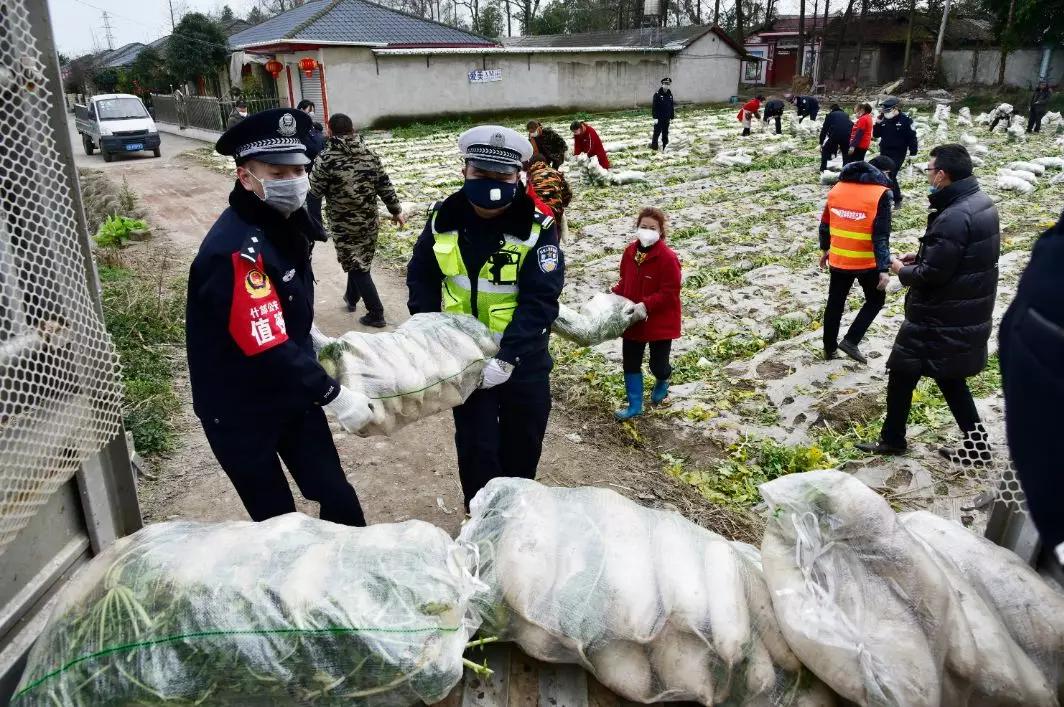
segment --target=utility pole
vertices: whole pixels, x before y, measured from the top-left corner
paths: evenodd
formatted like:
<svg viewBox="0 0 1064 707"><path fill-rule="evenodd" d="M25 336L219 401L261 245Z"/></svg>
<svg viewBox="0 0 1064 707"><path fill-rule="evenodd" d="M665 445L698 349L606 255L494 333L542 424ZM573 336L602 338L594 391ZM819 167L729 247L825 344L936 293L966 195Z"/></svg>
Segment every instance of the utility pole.
<svg viewBox="0 0 1064 707"><path fill-rule="evenodd" d="M174 15L173 4L172 0L168 0L169 7L171 20L172 32L176 30L176 27Z"/></svg>
<svg viewBox="0 0 1064 707"><path fill-rule="evenodd" d="M943 13L935 50L934 63L934 69L937 74L941 58L948 16L951 4L950 0L945 0L943 9Z"/></svg>
<svg viewBox="0 0 1064 707"><path fill-rule="evenodd" d="M113 42L113 38L109 15L109 14L106 10L102 13L105 36L109 50L114 50Z"/></svg>

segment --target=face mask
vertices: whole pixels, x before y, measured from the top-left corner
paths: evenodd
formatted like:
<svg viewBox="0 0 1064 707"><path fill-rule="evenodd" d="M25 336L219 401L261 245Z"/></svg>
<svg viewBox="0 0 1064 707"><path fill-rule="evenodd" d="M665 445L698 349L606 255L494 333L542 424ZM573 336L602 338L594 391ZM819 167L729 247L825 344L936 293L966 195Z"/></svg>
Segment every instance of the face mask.
<svg viewBox="0 0 1064 707"><path fill-rule="evenodd" d="M246 117L247 115L247 111L240 110L238 113L241 117Z"/></svg>
<svg viewBox="0 0 1064 707"><path fill-rule="evenodd" d="M893 118L897 116L899 111L895 109L891 109L891 110L886 111L885 116L888 118Z"/></svg>
<svg viewBox="0 0 1064 707"><path fill-rule="evenodd" d="M496 209L506 207L514 201L518 184L491 179L475 179L467 178L463 187L462 191L473 205L487 209Z"/></svg>
<svg viewBox="0 0 1064 707"><path fill-rule="evenodd" d="M933 195L939 191L939 187L937 183L932 182L929 186L927 191L929 195Z"/></svg>
<svg viewBox="0 0 1064 707"><path fill-rule="evenodd" d="M648 248L660 239L660 235L656 230L645 228L637 228L635 234L640 243L644 248Z"/></svg>
<svg viewBox="0 0 1064 707"><path fill-rule="evenodd" d="M265 203L279 212L287 218L293 213L304 205L309 189L309 179L307 175L302 175L298 177L287 179L275 179L261 180L249 171L250 175L263 186L264 194L262 198Z"/></svg>

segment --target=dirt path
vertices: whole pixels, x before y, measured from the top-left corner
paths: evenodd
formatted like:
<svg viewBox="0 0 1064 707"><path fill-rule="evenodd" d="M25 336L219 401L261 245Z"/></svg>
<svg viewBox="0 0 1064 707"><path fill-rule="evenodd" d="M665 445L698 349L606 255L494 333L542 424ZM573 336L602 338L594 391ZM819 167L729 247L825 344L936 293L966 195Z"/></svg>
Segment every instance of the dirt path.
<svg viewBox="0 0 1064 707"><path fill-rule="evenodd" d="M461 521L461 494L457 475L451 415L441 414L407 427L391 437L360 438L338 433L336 442L348 476L358 492L370 522L388 522L416 518L431 522L455 533ZM660 473L661 464L655 455L623 444L612 420L583 420L579 414L556 408L549 425L540 470L540 480L561 485L604 484L651 505L672 506L711 526L716 515L693 490ZM226 204L232 181L177 155L157 160L129 161L107 172L115 180L124 176L145 207L157 234L146 246L166 261L165 278L178 287L184 286L187 270L203 236ZM178 452L154 465L151 478L141 479L140 491L143 515L148 522L180 518L207 520L242 519L247 517L236 493L214 459L191 408L187 374L183 369L176 383L183 405ZM336 261L331 242L315 248L314 265L317 281L316 322L326 334L337 335L359 327L356 314L349 314L341 302L344 276ZM400 272L378 267L374 275L392 325L406 320L406 293ZM315 504L299 499L299 509L316 516Z"/></svg>

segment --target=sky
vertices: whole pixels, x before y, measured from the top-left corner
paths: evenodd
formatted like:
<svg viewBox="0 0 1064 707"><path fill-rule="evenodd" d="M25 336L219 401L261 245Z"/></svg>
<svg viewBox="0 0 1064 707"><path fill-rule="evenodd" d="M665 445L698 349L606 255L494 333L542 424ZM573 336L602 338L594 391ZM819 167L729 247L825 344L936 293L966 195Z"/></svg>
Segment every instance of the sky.
<svg viewBox="0 0 1064 707"><path fill-rule="evenodd" d="M71 57L93 51L94 46L106 50L107 43L102 12L108 11L114 48L133 42L147 43L171 32L170 3L166 0L48 0L53 30L58 51ZM210 12L220 10L223 4L229 4L237 16L244 16L254 4L252 0L173 0L174 17L178 19L186 11Z"/></svg>

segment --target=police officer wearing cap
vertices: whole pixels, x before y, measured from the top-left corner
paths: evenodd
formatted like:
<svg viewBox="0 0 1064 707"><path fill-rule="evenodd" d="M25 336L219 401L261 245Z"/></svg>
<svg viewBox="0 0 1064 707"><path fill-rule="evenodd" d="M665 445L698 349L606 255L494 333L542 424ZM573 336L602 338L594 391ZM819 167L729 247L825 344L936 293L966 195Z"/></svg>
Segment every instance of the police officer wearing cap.
<svg viewBox="0 0 1064 707"><path fill-rule="evenodd" d="M654 120L651 149L657 151L659 136L661 139L661 148L663 152L669 143L669 125L675 116L674 99L671 90L672 78L666 77L662 79L660 89L652 96L652 116Z"/></svg>
<svg viewBox="0 0 1064 707"><path fill-rule="evenodd" d="M918 140L911 117L899 111L899 99L890 96L883 103L879 114L873 127L873 137L879 139L880 154L890 158L897 167L890 176L894 207L900 207L903 197L897 176L906 159L906 155L915 156L918 149Z"/></svg>
<svg viewBox="0 0 1064 707"><path fill-rule="evenodd" d="M534 478L551 407L549 375L553 363L548 351L549 330L558 312L558 300L563 284L564 263L553 218L540 210L519 186L520 166L531 158L532 148L526 136L501 126L479 126L460 135L458 145L464 161L464 188L432 206L428 221L414 248L408 267L409 309L412 314L439 311L475 316L490 329L500 347L497 355L486 364L480 389L453 411L459 471L466 505L490 479L500 476Z"/></svg>
<svg viewBox="0 0 1064 707"><path fill-rule="evenodd" d="M321 225L310 217L304 205L308 188L304 139L312 120L300 110L278 109L253 114L228 130L216 143L217 152L235 158L237 179L225 209L206 236L190 269L186 312L187 350L194 408L217 460L232 482L252 519L258 521L297 510L281 464L282 460L305 498L320 502L322 519L349 525L366 525L356 493L345 477L323 410L331 411L345 428L358 429L371 415L369 400L339 385L319 364L314 351L325 339L313 326L314 281L311 265L312 243L325 238Z"/></svg>

